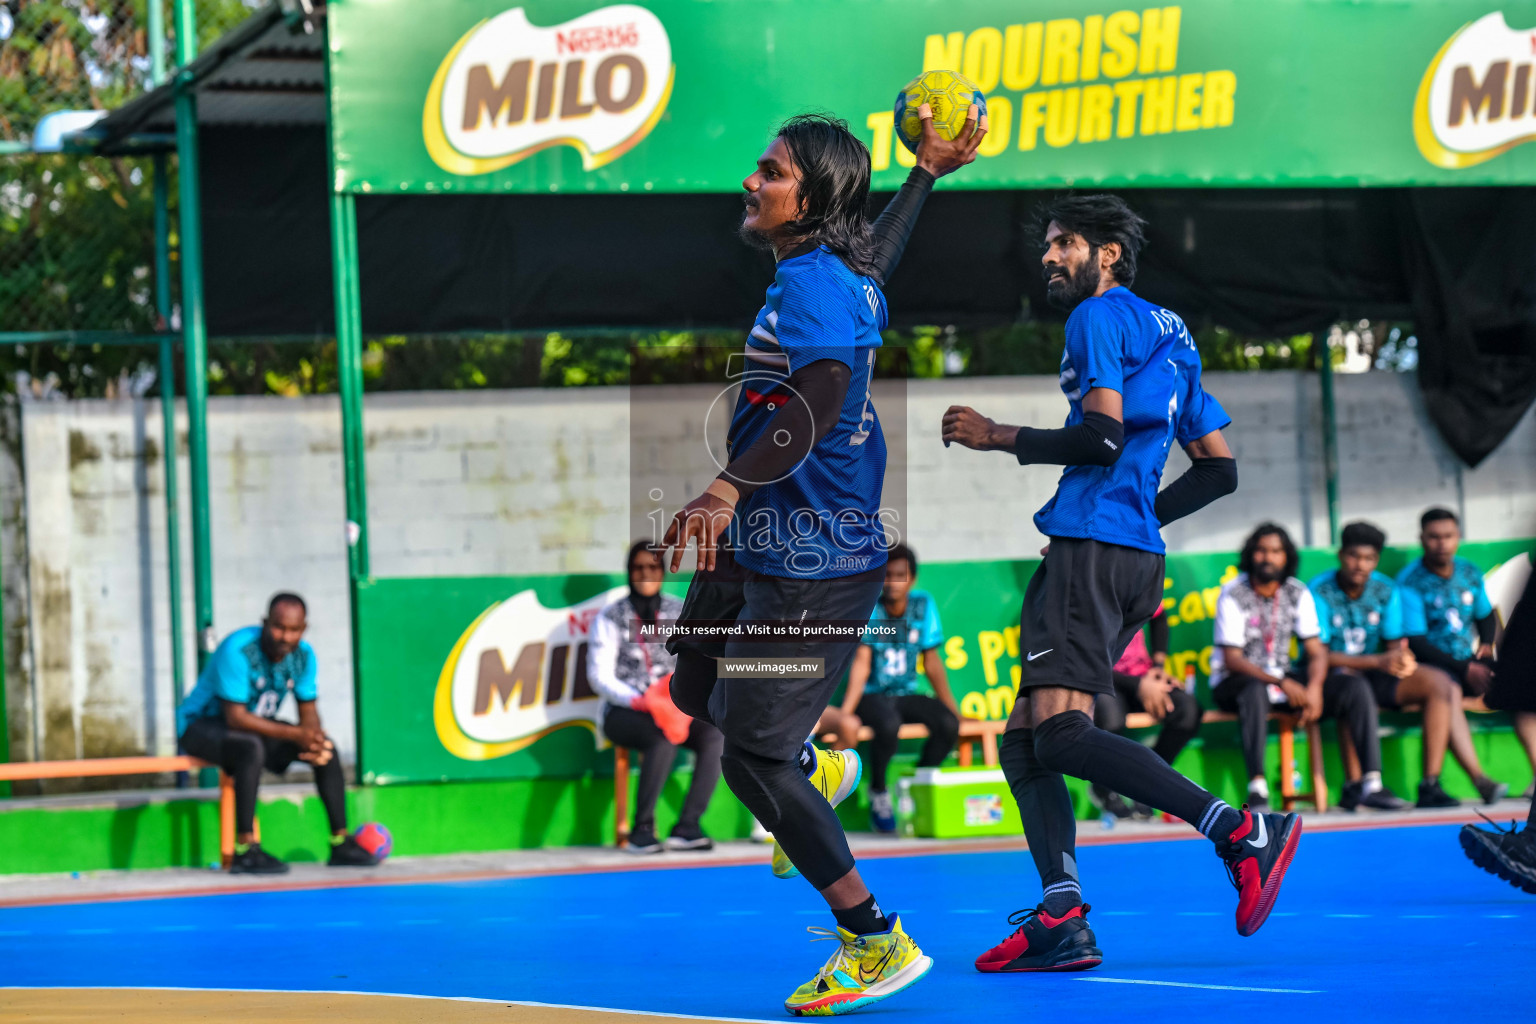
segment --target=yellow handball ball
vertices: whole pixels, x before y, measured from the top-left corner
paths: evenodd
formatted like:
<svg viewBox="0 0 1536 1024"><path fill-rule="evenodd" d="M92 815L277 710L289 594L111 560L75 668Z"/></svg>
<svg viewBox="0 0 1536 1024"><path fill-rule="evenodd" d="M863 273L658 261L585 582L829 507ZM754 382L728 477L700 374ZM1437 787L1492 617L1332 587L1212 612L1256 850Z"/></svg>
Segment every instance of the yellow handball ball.
<svg viewBox="0 0 1536 1024"><path fill-rule="evenodd" d="M956 138L966 122L968 106L975 104L978 108L978 118L986 113L986 99L984 93L972 82L958 72L943 70L930 70L919 75L906 85L897 96L893 113L896 134L905 147L915 154L922 135L922 124L918 109L924 103L930 104L935 129L941 137L947 140Z"/></svg>

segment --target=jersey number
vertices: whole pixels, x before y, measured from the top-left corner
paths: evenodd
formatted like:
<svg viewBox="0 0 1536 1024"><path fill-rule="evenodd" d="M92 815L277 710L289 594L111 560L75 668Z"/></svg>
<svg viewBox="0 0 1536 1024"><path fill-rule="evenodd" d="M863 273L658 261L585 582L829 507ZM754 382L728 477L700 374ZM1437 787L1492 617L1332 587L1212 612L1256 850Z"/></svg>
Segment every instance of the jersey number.
<svg viewBox="0 0 1536 1024"><path fill-rule="evenodd" d="M903 648L885 648L884 653L884 673L887 677L896 678L905 677L908 671L908 660L907 651Z"/></svg>
<svg viewBox="0 0 1536 1024"><path fill-rule="evenodd" d="M270 718L276 714L281 698L280 694L274 690L262 691L258 698L253 712L257 717Z"/></svg>
<svg viewBox="0 0 1536 1024"><path fill-rule="evenodd" d="M875 358L875 350L871 348L868 355L866 374L866 381L863 406L861 411L860 422L857 429L850 437L849 445L862 445L869 437L874 418L871 408L871 392L873 369Z"/></svg>

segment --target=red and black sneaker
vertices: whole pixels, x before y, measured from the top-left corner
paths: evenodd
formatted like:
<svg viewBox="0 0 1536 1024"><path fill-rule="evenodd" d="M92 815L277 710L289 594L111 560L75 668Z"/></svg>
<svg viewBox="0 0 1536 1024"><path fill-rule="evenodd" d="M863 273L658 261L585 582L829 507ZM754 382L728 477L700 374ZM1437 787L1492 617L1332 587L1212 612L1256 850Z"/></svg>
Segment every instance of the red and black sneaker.
<svg viewBox="0 0 1536 1024"><path fill-rule="evenodd" d="M1031 910L1014 912L1008 922L1019 926L1006 940L979 956L974 963L978 971L989 973L1008 972L1086 971L1102 963L1102 952L1096 947L1094 934L1085 919L1090 907L1086 904L1075 908L1060 918L1052 918L1041 906Z"/></svg>
<svg viewBox="0 0 1536 1024"><path fill-rule="evenodd" d="M1227 840L1217 840L1216 851L1226 864L1229 875L1240 895L1236 915L1236 926L1240 935L1251 936L1264 924L1273 907L1285 873L1293 858L1302 830L1302 823L1297 814L1251 812L1246 804L1242 807L1243 821Z"/></svg>

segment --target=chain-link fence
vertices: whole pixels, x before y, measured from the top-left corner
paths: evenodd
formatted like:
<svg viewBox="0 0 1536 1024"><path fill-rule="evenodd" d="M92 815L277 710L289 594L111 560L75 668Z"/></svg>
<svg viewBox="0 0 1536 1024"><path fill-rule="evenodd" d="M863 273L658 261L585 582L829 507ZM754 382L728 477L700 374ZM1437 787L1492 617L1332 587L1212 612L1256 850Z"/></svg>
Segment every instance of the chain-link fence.
<svg viewBox="0 0 1536 1024"><path fill-rule="evenodd" d="M142 0L0 0L0 340L25 341L77 332L108 332L113 335L146 334L162 328L155 303L153 161L148 157L119 158L32 152L35 131L43 117L63 111L114 110L152 86L147 4ZM243 20L255 8L242 0L197 0L199 45L204 46ZM69 371L80 353L68 351L53 355L25 354L26 364L49 363L48 372ZM174 208L174 157L167 160L168 193ZM94 371L107 377L117 374L110 356ZM173 37L173 22L166 6L166 34ZM174 38L167 38L165 53L174 53Z"/></svg>

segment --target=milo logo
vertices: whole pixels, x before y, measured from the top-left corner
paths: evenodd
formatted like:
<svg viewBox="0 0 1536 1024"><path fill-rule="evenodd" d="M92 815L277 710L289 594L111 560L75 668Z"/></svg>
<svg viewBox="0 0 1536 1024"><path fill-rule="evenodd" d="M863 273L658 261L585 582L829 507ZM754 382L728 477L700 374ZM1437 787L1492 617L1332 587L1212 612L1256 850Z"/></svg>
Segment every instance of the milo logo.
<svg viewBox="0 0 1536 1024"><path fill-rule="evenodd" d="M1431 163L1444 168L1465 168L1488 161L1516 146L1536 138L1536 104L1532 104L1536 80L1536 31L1510 29L1502 12L1494 12L1464 26L1443 45L1426 70L1416 96L1413 118L1414 138L1422 155Z"/></svg>

